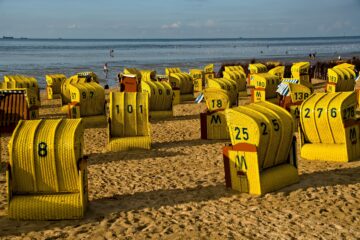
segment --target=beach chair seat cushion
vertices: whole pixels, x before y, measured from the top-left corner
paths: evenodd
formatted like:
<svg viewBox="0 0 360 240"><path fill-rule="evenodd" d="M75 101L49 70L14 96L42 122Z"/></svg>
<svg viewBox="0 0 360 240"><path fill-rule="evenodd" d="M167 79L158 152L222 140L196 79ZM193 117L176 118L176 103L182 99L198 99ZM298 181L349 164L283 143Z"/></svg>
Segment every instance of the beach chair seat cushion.
<svg viewBox="0 0 360 240"><path fill-rule="evenodd" d="M134 137L118 138L112 138L109 142L109 150L112 151L125 151L133 149L150 149L151 147L151 137L149 136L132 136Z"/></svg>
<svg viewBox="0 0 360 240"><path fill-rule="evenodd" d="M17 219L38 220L44 220L73 219L77 219L82 217L84 213L85 208L81 200L80 193L68 193L64 194L48 194L26 195L12 196L12 199L9 205L9 214L13 218Z"/></svg>

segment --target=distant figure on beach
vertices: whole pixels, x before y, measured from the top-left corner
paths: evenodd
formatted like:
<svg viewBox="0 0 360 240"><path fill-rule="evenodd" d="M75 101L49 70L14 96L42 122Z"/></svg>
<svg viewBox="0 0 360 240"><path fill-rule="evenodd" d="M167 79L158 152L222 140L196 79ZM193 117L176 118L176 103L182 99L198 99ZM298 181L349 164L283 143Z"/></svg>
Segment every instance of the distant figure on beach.
<svg viewBox="0 0 360 240"><path fill-rule="evenodd" d="M288 51L286 49L285 54L288 55Z"/></svg>
<svg viewBox="0 0 360 240"><path fill-rule="evenodd" d="M263 54L263 51L260 51L260 54Z"/></svg>
<svg viewBox="0 0 360 240"><path fill-rule="evenodd" d="M114 55L114 50L112 49L110 49L110 57L114 57L114 56L113 53Z"/></svg>
<svg viewBox="0 0 360 240"><path fill-rule="evenodd" d="M109 89L108 80L107 81L108 75L108 73L109 71L107 63L105 63L103 69L105 74L106 84L104 87L104 89Z"/></svg>
<svg viewBox="0 0 360 240"><path fill-rule="evenodd" d="M109 72L107 63L105 63L103 67L103 69L105 76L106 80L108 77L108 72Z"/></svg>
<svg viewBox="0 0 360 240"><path fill-rule="evenodd" d="M338 60L342 60L341 56L339 54L338 59Z"/></svg>

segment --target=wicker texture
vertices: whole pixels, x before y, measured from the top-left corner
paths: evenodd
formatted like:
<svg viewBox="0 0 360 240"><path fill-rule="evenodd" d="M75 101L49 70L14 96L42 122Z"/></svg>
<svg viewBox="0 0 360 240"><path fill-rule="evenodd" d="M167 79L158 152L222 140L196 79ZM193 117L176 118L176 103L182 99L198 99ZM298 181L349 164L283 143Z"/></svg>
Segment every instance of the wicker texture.
<svg viewBox="0 0 360 240"><path fill-rule="evenodd" d="M58 120L41 120L21 121L15 130L9 144L10 160L10 171L7 175L7 179L9 186L9 217L17 219L37 219L41 220L50 219L70 219L82 217L86 206L87 198L87 194L86 165L79 169L78 160L82 158L83 134L82 119L60 119Z"/></svg>
<svg viewBox="0 0 360 240"><path fill-rule="evenodd" d="M134 148L139 148L150 149L151 138L150 137L148 102L148 93L116 92L110 92L110 114L109 133L110 137L109 142L109 149L113 151L122 151Z"/></svg>
<svg viewBox="0 0 360 240"><path fill-rule="evenodd" d="M76 219L83 216L83 205L81 201L79 193L73 193L71 194L63 194L59 195L55 194L47 195L31 195L15 196L11 199L9 207L9 217L16 219L39 220L51 220L72 219Z"/></svg>

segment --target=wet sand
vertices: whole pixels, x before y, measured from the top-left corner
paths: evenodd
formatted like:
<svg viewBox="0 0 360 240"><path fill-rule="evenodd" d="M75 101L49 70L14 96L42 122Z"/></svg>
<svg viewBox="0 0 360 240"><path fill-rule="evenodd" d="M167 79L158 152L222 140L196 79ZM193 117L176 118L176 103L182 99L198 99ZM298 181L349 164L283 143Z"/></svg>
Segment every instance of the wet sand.
<svg viewBox="0 0 360 240"><path fill-rule="evenodd" d="M162 121L151 121L153 145L151 151L139 150L120 153L106 153L107 133L106 128L85 129L85 152L89 157L89 208L83 220L50 221L14 221L7 218L5 171L5 163L8 159L7 152L8 136L1 137L0 208L0 239L7 239L197 239L360 239L360 161L348 163L314 162L299 158L300 183L260 197L239 193L225 188L222 154L222 147L229 141L214 141L200 140L200 124L199 113L205 109L205 104L188 103L175 106L175 117ZM48 118L60 117L60 100L44 100L40 111L41 117Z"/></svg>

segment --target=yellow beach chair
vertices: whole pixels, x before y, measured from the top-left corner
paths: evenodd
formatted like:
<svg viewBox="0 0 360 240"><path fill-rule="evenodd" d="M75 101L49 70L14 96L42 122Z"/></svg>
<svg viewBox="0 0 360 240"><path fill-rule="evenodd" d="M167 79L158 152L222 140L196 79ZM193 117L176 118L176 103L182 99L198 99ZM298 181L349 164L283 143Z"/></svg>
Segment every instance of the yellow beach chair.
<svg viewBox="0 0 360 240"><path fill-rule="evenodd" d="M339 92L354 91L354 90L356 83L355 78L356 80L356 74L354 70L350 67L347 65L341 64L339 65L338 65L333 68L329 68L328 71L328 82L326 87L326 91L329 92Z"/></svg>
<svg viewBox="0 0 360 240"><path fill-rule="evenodd" d="M165 74L169 77L169 81L171 85L174 92L174 104L178 104L181 102L186 101L190 101L194 100L194 88L193 79L188 73L182 72L181 72L180 68L166 68L165 70Z"/></svg>
<svg viewBox="0 0 360 240"><path fill-rule="evenodd" d="M68 78L62 82L61 87L61 100L63 108L62 110L67 113L67 104L72 102L71 101L70 88L70 84L83 83L88 83L93 82L98 83L98 79L95 73L89 72L82 72L84 73L79 73Z"/></svg>
<svg viewBox="0 0 360 240"><path fill-rule="evenodd" d="M61 98L61 88L62 82L66 80L66 76L62 74L49 74L45 76L45 79L47 83L47 93L48 99L54 99Z"/></svg>
<svg viewBox="0 0 360 240"><path fill-rule="evenodd" d="M296 143L293 134L294 128L292 118L286 110L267 101L263 101L245 106L241 106L234 108L225 110L225 113L230 135L232 146L223 147L223 152L225 176L226 186L238 191L252 194L259 195L274 191L295 183L299 181L296 156Z"/></svg>
<svg viewBox="0 0 360 240"><path fill-rule="evenodd" d="M173 115L173 91L170 84L164 81L142 80L141 84L141 88L142 92L148 93L149 99L149 115L151 119L160 119L174 116Z"/></svg>
<svg viewBox="0 0 360 240"><path fill-rule="evenodd" d="M269 74L272 74L277 76L280 80L283 79L285 70L285 66L277 66L268 71Z"/></svg>
<svg viewBox="0 0 360 240"><path fill-rule="evenodd" d="M189 73L193 80L194 90L194 97L198 97L201 92L205 87L207 84L207 80L215 78L214 65L215 64L209 64L205 66L204 69L190 69Z"/></svg>
<svg viewBox="0 0 360 240"><path fill-rule="evenodd" d="M359 123L356 119L356 96L355 92L341 92L337 93L317 93L312 95L302 103L300 110L300 120L301 126L300 130L301 144L301 157L311 160L346 162L354 160L360 156Z"/></svg>
<svg viewBox="0 0 360 240"><path fill-rule="evenodd" d="M5 75L4 78L4 84L2 84L2 88L5 89L10 89L25 88L29 90L26 92L32 92L31 95L35 95L39 102L40 100L40 92L37 80L33 77L21 75Z"/></svg>
<svg viewBox="0 0 360 240"><path fill-rule="evenodd" d="M310 88L307 87L301 84L283 81L280 85L285 85L287 89L282 90L287 92L283 95L281 95L280 101L280 105L288 111L289 111L293 119L295 126L296 131L297 131L300 121L299 123L300 111L300 107L303 101L310 97L312 93Z"/></svg>
<svg viewBox="0 0 360 240"><path fill-rule="evenodd" d="M87 83L73 83L68 85L69 91L70 91L71 101L68 105L68 118L82 118L85 128L97 127L106 126L107 120L105 110L105 92L104 88L95 82L91 82Z"/></svg>
<svg viewBox="0 0 360 240"><path fill-rule="evenodd" d="M269 101L276 104L279 104L279 99L277 93L276 93L278 85L280 84L281 80L275 75L267 73L256 73L250 75L250 84L253 88L251 91L251 101L254 102L265 101Z"/></svg>
<svg viewBox="0 0 360 240"><path fill-rule="evenodd" d="M231 105L230 101L229 92L225 90L217 88L206 88L203 92L207 108L204 112L200 113L201 138L202 139L230 139L229 133L226 122L224 110L230 107Z"/></svg>
<svg viewBox="0 0 360 240"><path fill-rule="evenodd" d="M296 62L295 64L294 62L291 68L291 72L292 78L294 78L300 80L300 84L305 84L302 82L306 82L310 83L309 68L310 70L310 62Z"/></svg>
<svg viewBox="0 0 360 240"><path fill-rule="evenodd" d="M242 66L225 66L225 71L223 71L223 78L228 79L234 80L236 82L238 90L239 97L247 97L247 88L246 75Z"/></svg>
<svg viewBox="0 0 360 240"><path fill-rule="evenodd" d="M79 119L61 119L57 120L36 120L20 121L11 138L9 144L9 150L10 160L6 173L8 193L8 216L13 219L32 220L48 220L77 219L83 217L87 206L88 199L86 159L83 155L83 132L82 121Z"/></svg>
<svg viewBox="0 0 360 240"><path fill-rule="evenodd" d="M109 139L108 149L111 151L126 151L130 149L150 149L151 143L148 109L148 93L116 92L110 92L110 114L108 127Z"/></svg>

